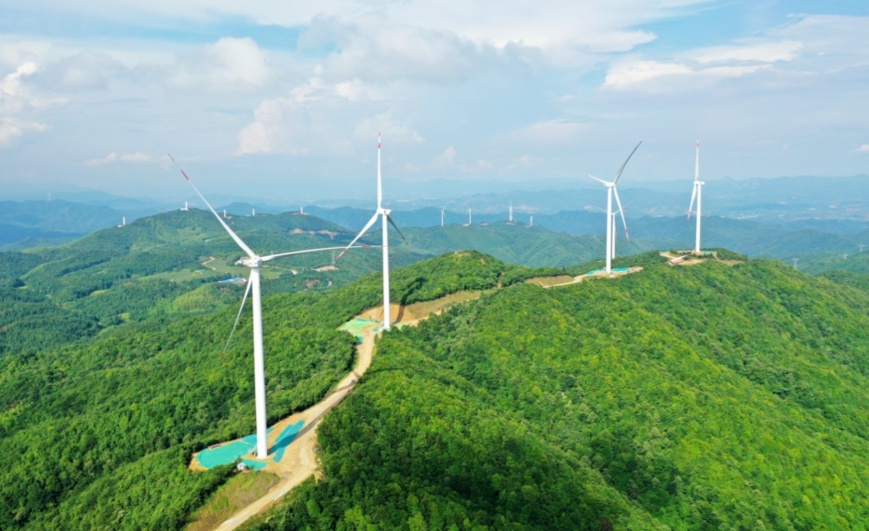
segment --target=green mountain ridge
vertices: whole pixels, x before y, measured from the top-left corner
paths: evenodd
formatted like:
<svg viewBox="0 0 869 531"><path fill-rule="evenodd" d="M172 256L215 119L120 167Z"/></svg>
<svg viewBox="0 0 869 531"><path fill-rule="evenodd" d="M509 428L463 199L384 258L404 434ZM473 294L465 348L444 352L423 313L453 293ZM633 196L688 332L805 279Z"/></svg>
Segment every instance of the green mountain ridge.
<svg viewBox="0 0 869 531"><path fill-rule="evenodd" d="M346 401L319 428L324 480L306 482L259 526L281 529L504 529L865 529L869 516L869 413L869 294L864 273L840 272L819 279L774 261L752 260L730 265L711 260L693 266L671 267L655 251L615 259L615 267L642 266L643 271L614 279L596 279L548 290L522 282L534 277L582 273L600 266L570 255L595 257L601 242L519 225L406 229L409 244L393 248L392 300L407 305L466 290L486 290L481 300L460 305L413 328L393 330L379 339L373 366ZM244 287L215 282L247 271L233 263L241 254L210 213L193 210L158 215L96 233L61 247L0 255L0 528L172 529L181 527L231 474L226 468L195 475L186 469L192 451L254 431L250 315L245 311L229 349L223 351ZM355 340L336 327L380 302L380 251L362 249L341 259L338 272L313 270L330 262L330 256L308 257L264 268L264 317L270 421L274 421L321 399L352 365ZM315 217L290 214L230 218L233 228L258 252L345 245L355 234ZM511 260L559 266L532 270L477 251L454 252L423 260L437 248L486 244ZM332 280L330 289L312 289L308 282Z"/></svg>
<svg viewBox="0 0 869 531"><path fill-rule="evenodd" d="M869 301L866 293L808 277L774 262L754 261L733 267L710 262L689 267L656 266L614 281L598 280L550 290L522 285L499 291L409 329L389 333L380 340L374 363L351 398L320 427L325 480L305 484L261 529L455 528L582 529L710 529L864 529L869 516L869 444L867 440Z"/></svg>

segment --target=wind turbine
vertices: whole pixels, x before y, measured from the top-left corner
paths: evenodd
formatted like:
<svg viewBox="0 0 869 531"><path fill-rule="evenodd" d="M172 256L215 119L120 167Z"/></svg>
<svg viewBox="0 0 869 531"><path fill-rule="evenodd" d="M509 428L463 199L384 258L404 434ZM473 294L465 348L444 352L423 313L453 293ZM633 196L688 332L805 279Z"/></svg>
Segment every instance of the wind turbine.
<svg viewBox="0 0 869 531"><path fill-rule="evenodd" d="M441 227L444 227L445 217L445 208L447 207L443 206L441 210Z"/></svg>
<svg viewBox="0 0 869 531"><path fill-rule="evenodd" d="M702 198L702 186L704 182L699 180L699 137L696 142L695 167L695 175L694 184L691 201L688 212L688 219L690 220L694 203L695 197L697 201L695 247L694 251L698 254L701 252L701 220Z"/></svg>
<svg viewBox="0 0 869 531"><path fill-rule="evenodd" d="M378 131L377 160L377 209L373 216L359 233L343 251L338 255L338 259L364 234L374 225L380 216L382 223L382 250L383 284L383 310L384 314L382 330L387 330L391 329L389 273L388 236L388 224L392 224L406 244L407 241L390 216L391 210L383 208L382 201L381 144L381 135Z"/></svg>
<svg viewBox="0 0 869 531"><path fill-rule="evenodd" d="M251 272L243 300L230 337L236 328L249 292L252 292L254 371L255 389L257 458L263 459L268 456L267 433L266 397L264 369L263 330L262 322L260 278L260 268L263 263L285 256L341 249L341 247L333 247L295 251L262 256L257 255L225 222L199 190L182 168L181 173L234 241L248 256L235 263L249 267ZM174 158L169 154L170 159L175 162Z"/></svg>
<svg viewBox="0 0 869 531"><path fill-rule="evenodd" d="M512 200L509 205L509 220L508 218L509 223L513 223L513 209Z"/></svg>
<svg viewBox="0 0 869 531"><path fill-rule="evenodd" d="M619 169L613 181L606 181L591 175L588 176L604 185L607 189L607 210L606 253L606 261L605 270L608 275L612 273L611 263L614 253L615 241L615 224L614 215L612 207L612 201L614 194L625 229L626 237L629 241L629 235L622 206L616 185L625 167L642 142L641 140L633 150Z"/></svg>

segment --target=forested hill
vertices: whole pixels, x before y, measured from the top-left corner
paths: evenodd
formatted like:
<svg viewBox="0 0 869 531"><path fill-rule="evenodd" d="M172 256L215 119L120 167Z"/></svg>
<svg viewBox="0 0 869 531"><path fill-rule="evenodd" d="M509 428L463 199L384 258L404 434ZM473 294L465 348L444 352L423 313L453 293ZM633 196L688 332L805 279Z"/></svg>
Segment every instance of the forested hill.
<svg viewBox="0 0 869 531"><path fill-rule="evenodd" d="M102 230L62 246L0 253L0 355L29 353L94 334L107 327L152 317L208 313L226 304L237 304L245 287L217 282L236 277L246 278L250 270L234 263L243 254L210 213L200 210L170 212L139 219L124 226ZM225 221L254 249L263 254L313 248L340 247L349 243L355 234L317 217L288 213L279 215L231 216ZM317 269L331 264L332 255L325 253L289 257L271 262L263 268L263 292L267 294L317 289L347 283L380 268L380 254L374 250L359 251L342 261L339 268L323 271ZM423 258L410 249L393 258L397 266L406 265Z"/></svg>
<svg viewBox="0 0 869 531"><path fill-rule="evenodd" d="M379 340L373 366L344 404L327 417L319 432L325 479L303 485L263 526L287 529L425 528L624 529L795 528L861 529L868 520L869 427L869 294L861 273L831 280L812 277L771 261L715 261L670 268L656 252L616 260L616 267L641 265L640 273L549 289L522 283L532 277L565 274L563 269L533 270L472 251L447 254L392 271L392 301L410 304L465 290L486 290L480 301L463 304L414 328L394 329ZM240 254L209 213L194 211L163 214L95 234L62 248L1 254L0 399L0 528L171 529L182 527L232 473L224 468L192 475L186 467L192 451L254 431L250 314L244 312L232 344L223 352L243 288L212 281L246 271L231 264ZM306 273L292 274L293 263L264 269L263 309L270 422L319 400L350 369L356 341L336 327L380 301L380 275L376 272L334 289L285 294ZM259 252L344 243L353 235L304 215L234 217L232 226ZM379 270L379 251L348 255L338 264L347 275ZM420 259L409 245L393 264ZM569 267L579 273L597 265Z"/></svg>
<svg viewBox="0 0 869 531"><path fill-rule="evenodd" d="M175 529L181 527L230 473L229 467L195 475L186 470L191 454L213 443L254 433L254 418L250 312L244 312L231 345L224 350L237 310L238 297L234 303L191 314L159 314L109 327L91 338L66 337L28 352L13 351L0 357L0 529ZM381 297L380 277L375 274L334 290L266 296L263 301L267 386L270 423L313 404L348 373L353 361L356 339L336 328L366 309L377 305ZM472 251L442 256L393 272L393 298L406 303L429 300L454 292L508 286L533 276L550 273L507 264ZM50 329L40 328L25 336L32 340L46 334Z"/></svg>
<svg viewBox="0 0 869 531"><path fill-rule="evenodd" d="M272 529L867 529L869 508L869 292L810 277L776 262L759 260L730 266L712 261L684 268L655 264L649 256L644 271L612 280L600 279L548 290L525 284L498 290L413 327L393 331L380 338L372 367L343 406L326 418L319 431L324 480L305 484L259 527Z"/></svg>

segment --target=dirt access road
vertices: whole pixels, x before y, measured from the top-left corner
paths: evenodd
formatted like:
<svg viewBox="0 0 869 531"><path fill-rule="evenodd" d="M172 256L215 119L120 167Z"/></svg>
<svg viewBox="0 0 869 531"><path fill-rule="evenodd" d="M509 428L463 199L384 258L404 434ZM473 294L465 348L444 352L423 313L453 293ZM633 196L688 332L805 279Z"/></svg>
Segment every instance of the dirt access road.
<svg viewBox="0 0 869 531"><path fill-rule="evenodd" d="M319 403L304 411L290 416L275 424L270 436L269 447L275 443L274 439L288 426L303 421L304 427L285 451L283 458L278 462L271 461L263 470L279 475L280 481L259 498L234 514L218 526L219 531L235 529L254 516L264 511L294 488L313 475L320 474L315 449L317 442L316 433L320 420L349 394L370 366L374 352L375 336L380 324L373 322L362 330L362 341L357 348L357 361L352 371L340 381L335 390ZM394 326L412 326L432 315L440 313L449 307L479 297L481 292L461 292L432 301L405 306L392 305L392 314L398 316ZM382 319L382 308L368 310L356 318L365 319Z"/></svg>

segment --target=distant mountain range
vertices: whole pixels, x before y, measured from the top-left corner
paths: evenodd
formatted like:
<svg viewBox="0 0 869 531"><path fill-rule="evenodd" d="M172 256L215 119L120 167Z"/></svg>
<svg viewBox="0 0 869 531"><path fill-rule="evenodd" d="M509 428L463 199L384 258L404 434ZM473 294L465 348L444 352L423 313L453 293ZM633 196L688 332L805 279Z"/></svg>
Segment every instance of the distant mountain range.
<svg viewBox="0 0 869 531"><path fill-rule="evenodd" d="M395 201L393 217L424 256L471 247L492 254L500 259L526 265L564 265L594 258L602 254L604 193L601 188L480 194L452 199L414 199ZM855 257L869 241L869 180L865 177L823 179L796 177L779 179L723 180L708 182L704 197L703 246L728 248L751 256L772 257L788 261L799 257L806 264L836 264L835 260L812 261L811 256L831 254L843 257L838 266L848 268L847 256ZM94 194L92 205L64 200L3 201L0 205L0 250L16 250L62 243L99 230L155 213L160 204L112 197L107 194ZM686 219L684 210L690 197L684 182L650 183L655 189L625 188L622 192L632 242L626 241L620 225L619 254L630 254L653 248L669 249L689 247L693 241L694 221ZM335 225L331 228L351 235L365 224L372 213L369 207L306 205L304 219L322 218ZM217 206L218 210L240 218L256 214L274 214L286 210L269 204L244 201ZM525 244L509 227L525 227L533 223L535 241ZM515 225L508 224L508 207L512 201ZM442 209L446 227L441 230ZM473 223L467 227L470 208ZM190 208L202 207L191 201Z"/></svg>

